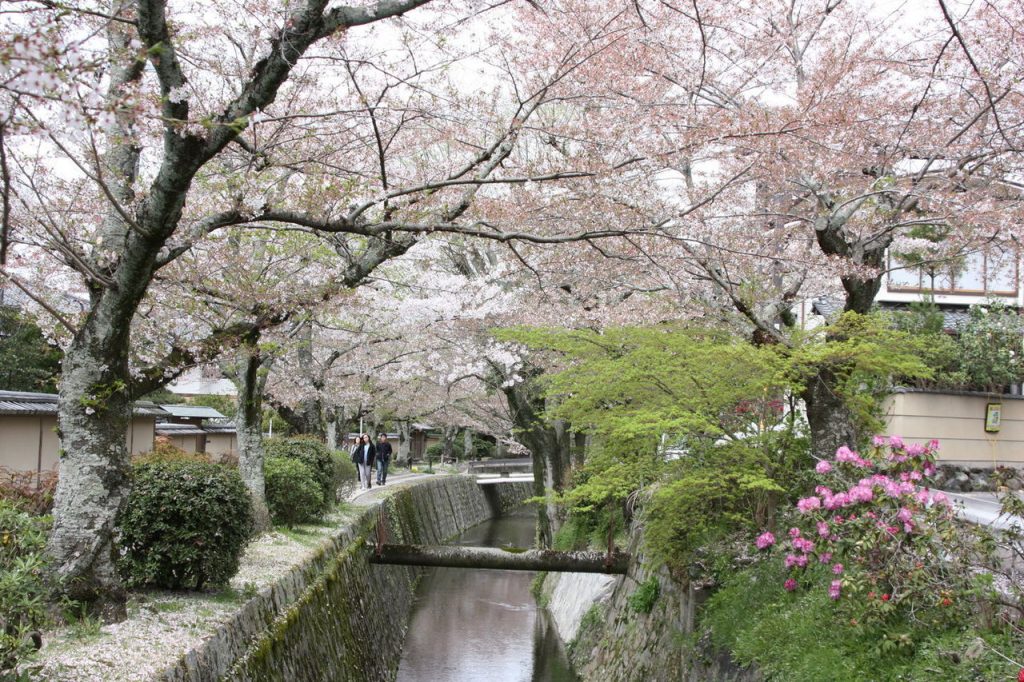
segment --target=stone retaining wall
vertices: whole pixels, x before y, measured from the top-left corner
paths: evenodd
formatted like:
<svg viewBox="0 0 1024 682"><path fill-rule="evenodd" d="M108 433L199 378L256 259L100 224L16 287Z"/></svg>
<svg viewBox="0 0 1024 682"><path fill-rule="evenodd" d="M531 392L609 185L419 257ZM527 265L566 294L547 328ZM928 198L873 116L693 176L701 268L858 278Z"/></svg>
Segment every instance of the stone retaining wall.
<svg viewBox="0 0 1024 682"><path fill-rule="evenodd" d="M763 678L757 671L739 668L725 655L711 649L707 642L694 640L694 615L697 607L707 596L704 591L676 580L664 569L652 571L644 565L640 527L634 526L629 549L634 558L628 575L598 580L578 574L549 574L544 581L542 597L551 613L560 636L566 642L571 664L583 681L652 682L682 681L693 682L757 682ZM637 612L628 601L642 583L653 577L658 583L658 596L649 613Z"/></svg>
<svg viewBox="0 0 1024 682"><path fill-rule="evenodd" d="M393 679L400 660L406 625L412 606L418 568L370 565L367 559L375 542L381 504L370 506L350 526L341 529L314 557L291 571L287 576L246 603L218 632L155 679L170 682L226 680L250 681L353 680L370 682ZM472 526L516 506L532 494L529 483L480 486L470 477L446 476L399 488L384 503L388 542L440 544Z"/></svg>

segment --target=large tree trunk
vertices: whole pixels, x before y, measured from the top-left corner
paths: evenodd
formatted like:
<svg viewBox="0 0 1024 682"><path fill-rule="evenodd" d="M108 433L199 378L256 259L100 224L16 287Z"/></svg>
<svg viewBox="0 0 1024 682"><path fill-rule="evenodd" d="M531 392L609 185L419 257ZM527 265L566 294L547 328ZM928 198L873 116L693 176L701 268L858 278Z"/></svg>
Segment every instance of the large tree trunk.
<svg viewBox="0 0 1024 682"><path fill-rule="evenodd" d="M812 454L818 458L831 459L839 447L845 445L852 449L858 447L858 435L852 415L841 397L835 390L837 379L831 371L822 368L816 376L811 379L801 396L805 404L810 433Z"/></svg>
<svg viewBox="0 0 1024 682"><path fill-rule="evenodd" d="M255 532L261 532L270 528L270 518L265 492L263 434L262 429L263 394L267 373L261 352L255 339L242 344L237 351L237 373L235 378L238 394L236 425L239 448L239 472L251 496Z"/></svg>
<svg viewBox="0 0 1024 682"><path fill-rule="evenodd" d="M87 321L64 356L58 412L58 425L61 450L59 477L54 502L54 524L49 540L48 550L56 560L56 572L67 595L89 605L90 610L106 621L123 619L125 615L125 591L115 569L113 537L116 520L129 491L129 455L126 444L126 432L131 420L127 350L128 324L114 322L103 307Z"/></svg>
<svg viewBox="0 0 1024 682"><path fill-rule="evenodd" d="M407 420L402 420L398 422L398 442L396 459L395 464L405 466L409 464L411 445L411 423Z"/></svg>
<svg viewBox="0 0 1024 682"><path fill-rule="evenodd" d="M128 455L125 430L130 426L132 405L128 359L130 323L153 272L154 255L163 241L134 240L122 215L112 208L106 212L102 228L104 247L115 252L124 247L123 259L136 267L122 267L115 274L118 286L104 290L91 286L91 309L64 356L59 393L58 423L61 451L59 478L54 504L54 524L47 548L56 561L56 572L66 594L85 603L106 622L125 618L125 593L114 564L113 532L116 519L128 494ZM115 141L104 158L110 172L106 180L108 191L124 207L134 202L140 151L129 114L120 106L109 131ZM109 65L108 101L116 101L141 77L144 64L136 59L129 47L135 36L132 28L112 21L107 30ZM121 4L112 2L111 10L115 15L127 11ZM99 250L97 266L104 267L105 252Z"/></svg>
<svg viewBox="0 0 1024 682"><path fill-rule="evenodd" d="M564 423L557 427L547 425L542 418L543 400L531 382L527 381L501 387L508 402L512 420L516 428L518 437L531 452L534 480L534 497L547 497L548 491L561 492L569 475L568 440ZM543 549L550 548L554 536L561 524L561 513L557 505L549 502L538 508L537 545Z"/></svg>
<svg viewBox="0 0 1024 682"><path fill-rule="evenodd" d="M450 462L454 460L454 440L458 431L458 426L447 425L443 427L442 436L442 463L446 462Z"/></svg>

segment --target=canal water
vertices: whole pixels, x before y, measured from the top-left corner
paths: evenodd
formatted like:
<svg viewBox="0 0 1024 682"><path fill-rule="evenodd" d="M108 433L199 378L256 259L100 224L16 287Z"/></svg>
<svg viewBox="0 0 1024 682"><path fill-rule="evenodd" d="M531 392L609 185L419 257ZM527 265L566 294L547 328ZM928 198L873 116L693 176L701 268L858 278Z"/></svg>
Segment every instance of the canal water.
<svg viewBox="0 0 1024 682"><path fill-rule="evenodd" d="M428 569L420 583L397 677L398 682L576 682L565 653L547 613L538 607L529 589L535 572L450 568ZM536 514L532 509L522 508L504 516L468 529L456 542L463 545L532 547Z"/></svg>

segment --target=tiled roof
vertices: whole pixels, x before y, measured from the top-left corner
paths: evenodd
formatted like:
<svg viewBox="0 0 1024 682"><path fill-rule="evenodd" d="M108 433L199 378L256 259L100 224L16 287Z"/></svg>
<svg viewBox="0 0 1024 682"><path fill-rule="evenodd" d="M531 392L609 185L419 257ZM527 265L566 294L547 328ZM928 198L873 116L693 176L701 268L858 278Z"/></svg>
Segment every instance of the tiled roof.
<svg viewBox="0 0 1024 682"><path fill-rule="evenodd" d="M0 415L33 415L56 414L58 396L55 394L0 390ZM148 401L136 401L133 406L133 415L138 416L166 416L167 414L160 406Z"/></svg>
<svg viewBox="0 0 1024 682"><path fill-rule="evenodd" d="M203 435L207 432L198 426L187 424L181 424L165 422L156 423L155 430L156 434L160 436L178 436Z"/></svg>
<svg viewBox="0 0 1024 682"><path fill-rule="evenodd" d="M212 407L175 404L177 405L168 405L166 404L161 407L175 417L182 418L217 419L224 419L225 416Z"/></svg>

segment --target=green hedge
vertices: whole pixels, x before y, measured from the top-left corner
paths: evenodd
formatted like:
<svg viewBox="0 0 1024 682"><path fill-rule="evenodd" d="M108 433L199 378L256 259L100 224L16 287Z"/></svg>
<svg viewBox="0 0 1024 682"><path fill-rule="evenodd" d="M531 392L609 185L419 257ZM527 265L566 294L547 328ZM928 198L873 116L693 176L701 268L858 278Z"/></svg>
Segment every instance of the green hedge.
<svg viewBox="0 0 1024 682"><path fill-rule="evenodd" d="M335 482L336 478L335 472L336 466L330 450L322 443L312 438L299 436L281 439L270 439L265 442L264 451L266 459L281 457L298 460L310 468L320 491L320 505L316 512L318 516L327 511L336 500Z"/></svg>
<svg viewBox="0 0 1024 682"><path fill-rule="evenodd" d="M266 498L272 521L275 525L285 525L291 528L294 524L313 521L320 517L323 509L322 490L315 474L309 466L300 460L286 457L270 457L265 460L264 467Z"/></svg>
<svg viewBox="0 0 1024 682"><path fill-rule="evenodd" d="M225 584L237 571L240 558L252 528L252 514L249 494L236 470L210 463L186 461L154 461L133 466L133 485L118 523L118 568L128 585L150 585L174 589L201 589L206 586Z"/></svg>

